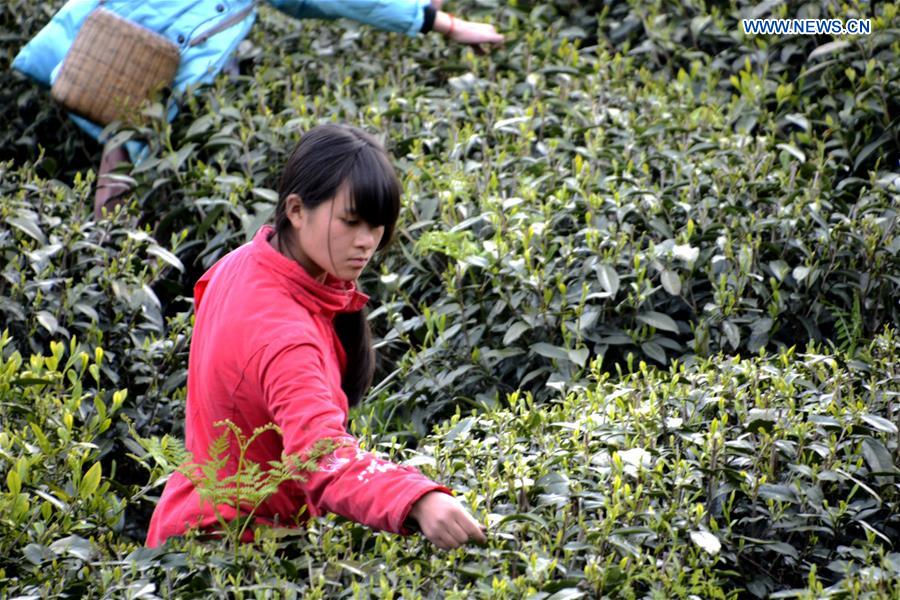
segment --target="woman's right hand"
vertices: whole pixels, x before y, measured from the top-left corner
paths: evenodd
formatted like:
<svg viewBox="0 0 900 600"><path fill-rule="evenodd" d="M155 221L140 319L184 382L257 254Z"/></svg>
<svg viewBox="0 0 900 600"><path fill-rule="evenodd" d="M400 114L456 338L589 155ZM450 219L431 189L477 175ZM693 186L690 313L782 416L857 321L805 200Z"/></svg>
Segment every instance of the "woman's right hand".
<svg viewBox="0 0 900 600"><path fill-rule="evenodd" d="M505 41L505 37L496 31L493 25L486 23L467 21L453 16L440 10L436 16L433 29L445 35L454 42L468 44L480 49L482 44L501 44Z"/></svg>
<svg viewBox="0 0 900 600"><path fill-rule="evenodd" d="M413 506L408 515L416 520L423 535L437 547L444 550L454 549L471 540L481 543L486 543L486 528L470 515L458 499L451 495L440 491L432 491L421 497Z"/></svg>

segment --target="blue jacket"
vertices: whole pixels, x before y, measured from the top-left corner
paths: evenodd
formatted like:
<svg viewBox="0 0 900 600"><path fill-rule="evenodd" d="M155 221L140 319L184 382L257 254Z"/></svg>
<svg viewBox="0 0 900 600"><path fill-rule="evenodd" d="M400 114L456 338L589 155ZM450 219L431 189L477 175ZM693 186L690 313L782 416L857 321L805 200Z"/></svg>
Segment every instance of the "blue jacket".
<svg viewBox="0 0 900 600"><path fill-rule="evenodd" d="M248 34L256 18L252 0L69 0L40 32L15 57L12 67L48 87L55 81L64 58L87 15L99 5L164 36L181 48L181 62L172 88L177 92L197 83L210 83L221 70L238 45ZM425 7L431 0L267 0L276 8L296 18L348 18L386 30L415 36L422 27ZM191 46L191 41L251 7L246 17L198 44ZM77 124L97 140L103 128L81 117L70 115ZM128 148L133 159L142 153L142 144L129 143ZM171 121L177 113L177 105L170 103L168 117Z"/></svg>

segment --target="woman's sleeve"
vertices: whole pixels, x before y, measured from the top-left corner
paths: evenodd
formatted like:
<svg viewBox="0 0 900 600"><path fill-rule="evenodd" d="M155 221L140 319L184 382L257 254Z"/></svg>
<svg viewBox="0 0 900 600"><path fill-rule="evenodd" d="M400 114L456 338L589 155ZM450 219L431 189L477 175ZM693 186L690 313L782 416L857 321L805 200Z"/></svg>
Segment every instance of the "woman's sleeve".
<svg viewBox="0 0 900 600"><path fill-rule="evenodd" d="M424 7L430 4L430 0L268 0L272 6L296 18L317 18L326 19L347 18L367 24L383 30L401 33L415 37L421 29L424 18Z"/></svg>
<svg viewBox="0 0 900 600"><path fill-rule="evenodd" d="M309 343L274 343L267 345L260 355L258 377L265 400L273 421L281 428L285 452L305 457L319 439L328 438L341 445L334 452L320 459L317 471L305 474L306 482L297 482L306 495L312 516L332 512L375 529L407 535L413 532L403 524L416 501L426 493L437 490L453 495L452 490L425 477L418 469L389 462L361 449L357 440L344 429L345 415L326 380L322 353L316 345Z"/></svg>

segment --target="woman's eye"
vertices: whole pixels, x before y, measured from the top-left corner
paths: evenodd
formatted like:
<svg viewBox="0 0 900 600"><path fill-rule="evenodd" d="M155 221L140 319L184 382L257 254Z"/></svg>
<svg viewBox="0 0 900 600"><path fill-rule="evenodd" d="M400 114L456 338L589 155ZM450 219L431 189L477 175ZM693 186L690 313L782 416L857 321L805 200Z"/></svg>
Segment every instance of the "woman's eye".
<svg viewBox="0 0 900 600"><path fill-rule="evenodd" d="M358 224L358 220L352 219L344 219L344 220L347 225L354 226L357 224Z"/></svg>

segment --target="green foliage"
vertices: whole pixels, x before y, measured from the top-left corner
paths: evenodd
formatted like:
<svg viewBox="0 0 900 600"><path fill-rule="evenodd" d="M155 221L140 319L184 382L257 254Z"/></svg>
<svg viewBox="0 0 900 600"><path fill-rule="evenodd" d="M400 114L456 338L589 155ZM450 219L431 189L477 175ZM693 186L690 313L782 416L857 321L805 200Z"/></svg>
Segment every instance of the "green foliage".
<svg viewBox="0 0 900 600"><path fill-rule="evenodd" d="M900 243L897 197L900 193L900 35L897 4L823 0L782 2L466 0L451 7L456 13L494 22L510 41L487 57L433 37L409 39L349 23L296 22L264 6L257 28L239 50L242 74L181 98L182 111L171 126L158 105L146 109L142 126L108 134L147 142L151 158L121 174L135 184L126 208L110 220L93 221L91 196L99 150L38 89L7 68L0 71L0 238L0 321L9 334L0 343L0 586L4 595L337 596L510 597L894 597L899 593L896 327L900 324ZM235 544L239 520L222 541L175 540L158 550L139 549L157 489L168 473L191 460L180 452L194 281L219 258L248 239L272 212L278 173L301 131L323 121L349 122L379 133L394 156L405 194L395 243L359 281L371 298L379 366L370 400L351 415L352 426L368 443L462 491L467 504L495 528L489 547L438 554L420 538L400 539L331 517L313 521L305 531L260 530L256 545ZM744 17L871 17L873 35L841 40L818 36L747 37L738 22ZM19 0L0 7L3 67L60 5ZM196 483L225 504L266 490L268 471L251 470L219 487L208 473Z"/></svg>
<svg viewBox="0 0 900 600"><path fill-rule="evenodd" d="M106 361L98 365L98 375L106 386L128 385L128 395L122 409L144 434L173 431L181 433L188 350L192 320L190 313L171 314L171 300L165 305L158 295L168 286L167 270L177 270L178 259L149 234L149 227L112 221L90 221L92 174L76 176L72 184L41 178L32 166L16 168L9 162L0 165L0 318L19 350L39 354L48 352L53 339L77 339L89 349L101 345L106 351ZM99 435L104 444L114 443L116 454L124 449L128 434L123 422L118 422ZM145 474L127 459L120 463L119 478L123 484L141 484ZM152 506L134 505L128 509L148 516ZM177 250L183 238L175 236L165 246ZM134 528L135 519L126 519L125 528Z"/></svg>
<svg viewBox="0 0 900 600"><path fill-rule="evenodd" d="M90 138L81 134L80 130L54 102L48 102L48 90L39 87L22 75L12 71L9 66L21 47L26 43L49 21L51 16L64 4L63 0L40 2L33 0L10 0L0 4L0 72L3 84L0 88L0 162L13 160L18 164L31 161L43 176L72 178L79 170L90 168L99 158L100 146ZM53 149L49 154L42 153L42 149Z"/></svg>
<svg viewBox="0 0 900 600"><path fill-rule="evenodd" d="M28 343L33 352L41 351L53 337L78 335L93 343L105 341L115 348L141 346L145 339L164 330L161 302L149 284L159 282L165 269L182 267L171 251L157 243L146 227L117 225L114 221L95 222L84 219L84 213L91 205L90 197L93 175L77 175L71 187L59 181L40 178L31 166L16 168L9 162L0 165L0 191L4 199L0 212L3 222L2 236L3 278L0 282L3 297L0 307L14 338ZM168 244L177 251L183 238L173 237ZM119 374L107 369L106 375L116 382Z"/></svg>
<svg viewBox="0 0 900 600"><path fill-rule="evenodd" d="M188 478L194 486L203 502L212 506L225 539L237 558L238 548L262 503L277 491L280 485L288 481L305 481L307 473L315 471L320 458L334 451L336 444L329 438L318 440L304 457L283 453L281 461L271 461L265 466L248 459L246 453L255 440L270 430L281 436L281 429L273 423L256 429L248 436L232 421L226 419L213 424L226 430L207 449L208 460L197 462L178 439L167 436L160 438L143 438L131 427L132 437L144 452L142 456L134 457L151 471L154 483L161 483L176 471ZM228 513L241 516L230 521L222 511L223 506L232 510ZM237 454L234 473L228 473L227 466ZM236 453L231 448L230 436L235 438L237 446ZM147 465L146 458L154 459L154 466Z"/></svg>
<svg viewBox="0 0 900 600"><path fill-rule="evenodd" d="M723 91L737 92L736 102L742 107L734 127L763 133L772 132L785 141L782 150L804 163L808 152L822 152L842 172L838 179L847 180L839 187L853 194L864 182L868 168L894 169L900 156L900 138L897 125L898 101L897 57L900 34L897 3L876 4L854 0L844 2L797 0L775 3L758 3L736 0L723 3L700 1L676 2L660 1L612 4L598 25L614 48L638 57L639 61L673 79L699 59L710 64L704 66L728 76L718 82ZM744 18L809 18L836 19L869 18L873 34L833 40L830 36L779 35L745 36L739 22ZM589 26L592 19L583 13L580 20ZM817 137L824 143L818 150Z"/></svg>
<svg viewBox="0 0 900 600"><path fill-rule="evenodd" d="M110 391L101 385L100 370L104 357L103 349L82 350L73 336L68 344L53 341L49 355L32 355L27 360L11 344L9 333L5 330L0 338L0 423L4 424L0 437L0 481L6 485L0 496L0 556L4 557L0 568L11 578L41 574L40 565L50 557L46 548L74 535L89 533L99 539L122 532L128 491L115 481L117 462L106 434L112 427L127 396L127 390Z"/></svg>
<svg viewBox="0 0 900 600"><path fill-rule="evenodd" d="M414 93L404 111L422 132L397 144L407 152L408 189L418 190L408 218L407 239L417 239L415 255L404 248L385 259L376 297L392 296L375 314L386 330L382 350L396 359L392 378L405 384L385 389L378 401L386 413L410 415L420 434L455 406L493 405L514 388L531 391L539 401L579 383L589 359L599 354L609 369L633 352L662 365L687 354L706 356L722 350L744 356L806 340L830 340L848 349L890 323L899 323L900 264L897 203L900 161L897 10L893 5L836 8L834 3L780 3L770 15L745 3L521 3L497 19L522 35L507 53L461 64L462 74L446 80L450 94ZM874 34L797 64L825 41L814 37L748 38L739 32L739 18L755 11L762 16L873 16ZM848 92L848 72L866 73Z"/></svg>
<svg viewBox="0 0 900 600"><path fill-rule="evenodd" d="M12 572L13 562L4 563L0 584L13 593L112 593L144 589L161 596L258 595L379 597L399 588L422 597L472 597L515 598L558 593L568 597L785 597L845 596L891 598L900 590L900 556L894 543L900 533L900 483L897 399L900 395L897 332L887 331L861 347L856 359L812 345L752 359L720 356L674 364L664 371L640 361L613 377L596 362L590 365L591 384L540 406L529 393L509 395L509 408L454 415L411 450L396 442L378 444L392 459L419 467L426 475L451 485L478 518L489 523L489 543L436 554L425 539L376 532L334 516L313 520L305 530L259 528L255 544L235 545L223 539L200 543L190 535L150 551L120 538L89 537L91 530L60 531L25 553L26 565L58 561L54 579L42 577L37 565ZM148 456L165 456L172 466L185 456L162 438L146 445ZM99 489L110 483L104 468ZM219 489L224 500L234 491Z"/></svg>
<svg viewBox="0 0 900 600"><path fill-rule="evenodd" d="M382 133L402 175L406 197L396 243L360 281L373 298L373 319L383 361L373 397L396 428L411 420L418 436L459 407L494 405L514 389L530 391L541 401L586 377L588 360L600 355L609 369L633 352L662 365L685 354L711 355L720 350L746 356L809 339L849 344L843 324L860 298L859 340L900 319L897 306L900 241L897 232L897 74L896 8L888 3L872 9L874 33L796 64L823 44L819 37L750 38L739 32L739 22L753 7L735 0L722 6L699 3L480 3L467 7L473 16L490 19L510 35L510 43L487 59L432 38L410 40L343 23L340 28L298 22L266 9L240 54L246 75L222 78L198 95L187 95L175 124L164 123L160 105L147 109L143 127L118 132L119 139L142 138L150 144L150 158L127 174L136 184L129 213L144 239L130 248L100 246L127 259L144 243L159 267L129 282L132 314L139 304L145 337L105 346L123 349L146 387L133 394L140 411L138 427L170 427L178 421L184 377L191 290L199 275L226 252L245 242L272 211L278 173L299 132L320 121L348 121ZM10 191L36 186L7 217L46 229L44 213L73 215L87 229L89 178L62 203L57 183L44 180L38 167L9 168L2 175ZM37 245L7 221L8 256L46 252L48 276L67 277L49 243ZM29 343L41 325L17 292L2 312L26 323L14 336ZM788 4L760 16L833 14L834 5ZM49 308L63 328L78 319ZM106 322L102 299L86 303ZM23 258L8 280L26 270Z"/></svg>

